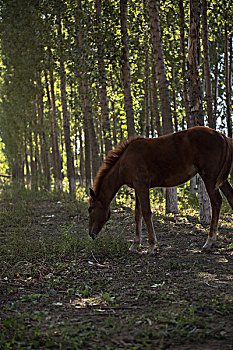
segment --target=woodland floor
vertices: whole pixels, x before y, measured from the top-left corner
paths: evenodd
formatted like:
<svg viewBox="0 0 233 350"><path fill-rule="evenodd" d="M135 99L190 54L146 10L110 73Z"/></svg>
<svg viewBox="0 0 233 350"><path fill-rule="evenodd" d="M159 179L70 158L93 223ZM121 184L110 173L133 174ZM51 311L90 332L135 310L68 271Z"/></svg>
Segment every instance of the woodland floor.
<svg viewBox="0 0 233 350"><path fill-rule="evenodd" d="M178 216L164 216L159 193L153 202L153 220L160 244L156 255L149 256L144 253L147 244L145 227L143 231L145 244L139 253L129 253L128 248L134 232L134 222L131 199L129 204L121 202L114 205L111 218L105 229L93 243L87 235L88 222L86 201L71 201L66 197L6 188L0 194L0 311L0 349L126 349L221 350L233 349L233 237L232 232L233 224L232 211L224 204L216 247L209 253L202 253L201 248L207 238L207 229L200 225L193 203L189 203L181 197L180 212Z"/></svg>

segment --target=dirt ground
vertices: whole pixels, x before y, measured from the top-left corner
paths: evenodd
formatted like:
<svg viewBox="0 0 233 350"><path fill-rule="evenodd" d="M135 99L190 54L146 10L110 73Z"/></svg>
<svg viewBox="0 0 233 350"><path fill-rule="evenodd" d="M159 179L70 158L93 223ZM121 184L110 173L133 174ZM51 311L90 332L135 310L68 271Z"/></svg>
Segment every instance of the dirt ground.
<svg viewBox="0 0 233 350"><path fill-rule="evenodd" d="M127 349L224 350L233 349L233 263L232 212L222 215L217 243L210 253L202 253L201 248L207 236L207 229L200 225L197 214L192 214L192 210L181 210L178 216L164 216L161 211L154 211L153 221L159 240L159 247L155 255L146 255L147 237L144 227L144 244L138 253L130 253L128 249L134 233L134 218L130 206L115 205L110 221L96 241L92 242L87 235L87 206L85 202L75 202L62 198L21 196L4 195L0 203L1 276L0 285L0 305L1 309L0 338L0 349Z"/></svg>

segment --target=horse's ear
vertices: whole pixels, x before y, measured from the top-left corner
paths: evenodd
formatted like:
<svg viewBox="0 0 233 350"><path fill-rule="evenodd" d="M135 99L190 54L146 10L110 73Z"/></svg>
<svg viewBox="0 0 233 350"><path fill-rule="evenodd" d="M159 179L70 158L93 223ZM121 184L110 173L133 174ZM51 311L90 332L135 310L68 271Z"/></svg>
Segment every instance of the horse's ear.
<svg viewBox="0 0 233 350"><path fill-rule="evenodd" d="M90 195L92 199L96 199L96 196L93 190L93 189L90 188Z"/></svg>

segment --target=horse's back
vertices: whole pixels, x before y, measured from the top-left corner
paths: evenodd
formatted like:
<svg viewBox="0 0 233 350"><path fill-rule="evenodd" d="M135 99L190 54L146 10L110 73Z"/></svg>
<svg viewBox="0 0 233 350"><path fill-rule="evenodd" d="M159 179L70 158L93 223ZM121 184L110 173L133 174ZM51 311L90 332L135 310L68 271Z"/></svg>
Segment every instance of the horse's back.
<svg viewBox="0 0 233 350"><path fill-rule="evenodd" d="M222 159L226 142L226 137L212 129L204 127L195 127L172 134L166 135L156 138L140 138L133 141L128 147L122 157L121 161L120 170L127 179L127 183L131 185L134 181L143 180L150 182L151 187L158 186L171 187L186 182L198 172L207 176L215 177L219 174L219 169L222 165Z"/></svg>

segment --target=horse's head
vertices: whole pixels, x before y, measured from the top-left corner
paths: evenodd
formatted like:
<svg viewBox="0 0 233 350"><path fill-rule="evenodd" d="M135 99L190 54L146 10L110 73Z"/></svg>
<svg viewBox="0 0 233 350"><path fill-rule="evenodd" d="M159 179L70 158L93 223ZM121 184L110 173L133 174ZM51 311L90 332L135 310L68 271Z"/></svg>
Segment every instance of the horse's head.
<svg viewBox="0 0 233 350"><path fill-rule="evenodd" d="M110 206L108 205L103 204L97 197L92 189L90 189L90 195L88 213L89 211L89 235L94 239L98 234L104 225L108 220L110 217Z"/></svg>

